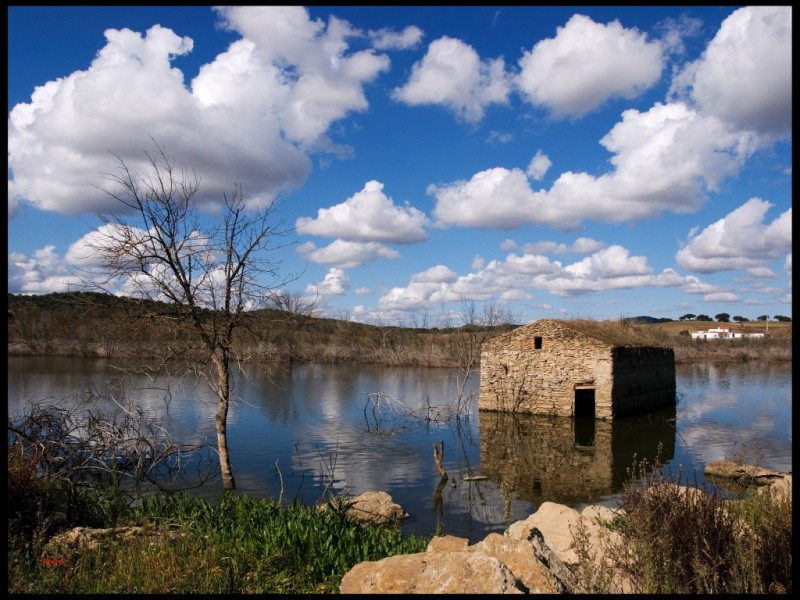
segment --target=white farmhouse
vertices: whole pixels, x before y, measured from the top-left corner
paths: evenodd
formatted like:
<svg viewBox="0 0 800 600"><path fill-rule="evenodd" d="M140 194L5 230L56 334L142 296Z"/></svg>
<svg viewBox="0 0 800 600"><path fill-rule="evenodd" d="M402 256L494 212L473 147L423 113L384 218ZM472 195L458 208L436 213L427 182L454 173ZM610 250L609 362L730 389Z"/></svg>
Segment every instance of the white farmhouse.
<svg viewBox="0 0 800 600"><path fill-rule="evenodd" d="M719 328L711 328L705 331L700 331L691 333L692 339L706 340L709 339L731 339L754 338L764 338L765 334L762 332L745 333L741 332L731 332L729 328L717 327Z"/></svg>

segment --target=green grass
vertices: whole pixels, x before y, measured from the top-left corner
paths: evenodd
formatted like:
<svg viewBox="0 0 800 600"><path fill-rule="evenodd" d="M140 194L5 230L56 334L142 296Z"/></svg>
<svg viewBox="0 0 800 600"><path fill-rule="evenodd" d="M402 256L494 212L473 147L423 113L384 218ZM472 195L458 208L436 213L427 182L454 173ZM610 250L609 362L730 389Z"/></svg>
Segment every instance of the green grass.
<svg viewBox="0 0 800 600"><path fill-rule="evenodd" d="M51 405L21 419L9 418L9 430L16 440L8 445L8 593L306 593L337 592L342 577L356 564L398 554L413 553L426 550L428 539L403 536L398 522L371 526L348 516L345 509L330 507L323 511L297 503L286 506L280 502L233 493L225 494L214 503L182 494L142 494L139 486L144 476L141 470L124 471L101 460L111 447L116 458L118 447L108 444L108 436L79 439L84 420L75 421L71 413ZM126 537L115 529L116 539L104 539L93 546L67 543L56 536L77 527L100 528L139 526L138 535ZM88 422L101 424L100 433L127 433L117 420L105 421L96 413ZM147 441L146 448L159 448L148 428L135 430L139 437L125 440ZM344 507L343 496L331 505Z"/></svg>
<svg viewBox="0 0 800 600"><path fill-rule="evenodd" d="M9 592L47 593L336 593L342 577L356 564L389 556L424 551L429 540L411 536L405 537L395 525L365 525L333 510L321 511L297 504L282 506L271 500L255 499L231 493L214 506L201 499L159 496L146 498L143 504L128 515L127 523L144 525L154 533L130 540L105 544L97 550L84 550L35 555L21 551L9 563Z"/></svg>

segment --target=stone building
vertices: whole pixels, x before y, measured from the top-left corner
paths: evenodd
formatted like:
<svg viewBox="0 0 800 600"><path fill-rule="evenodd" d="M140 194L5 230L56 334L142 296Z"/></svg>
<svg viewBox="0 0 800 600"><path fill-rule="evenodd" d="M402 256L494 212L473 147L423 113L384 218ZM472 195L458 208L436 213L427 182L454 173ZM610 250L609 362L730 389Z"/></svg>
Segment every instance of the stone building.
<svg viewBox="0 0 800 600"><path fill-rule="evenodd" d="M599 322L588 320L555 320L545 319L528 324L484 342L481 356L479 409L505 412L570 417L590 417L607 420L638 414L676 405L675 361L672 348L642 345L644 337L634 326L627 326L620 322Z"/></svg>

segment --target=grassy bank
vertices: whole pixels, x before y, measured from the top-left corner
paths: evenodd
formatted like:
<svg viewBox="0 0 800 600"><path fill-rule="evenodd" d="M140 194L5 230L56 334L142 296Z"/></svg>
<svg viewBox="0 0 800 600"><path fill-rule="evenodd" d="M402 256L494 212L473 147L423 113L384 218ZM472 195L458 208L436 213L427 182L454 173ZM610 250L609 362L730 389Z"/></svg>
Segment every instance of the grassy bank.
<svg viewBox="0 0 800 600"><path fill-rule="evenodd" d="M400 327L383 324L372 325L273 310L264 310L248 315L247 326L242 328L236 341L238 354L246 360L262 362L292 361L320 363L343 363L475 369L479 364L481 343L518 326L501 320L495 315L468 315L466 326L455 326L446 320L421 327ZM121 358L159 358L179 347L182 358L192 358L195 332L188 327L177 325L165 327L152 318L133 300L88 294L54 294L30 297L9 294L8 354L22 356L65 356ZM636 325L619 320L603 322L604 327L617 330L632 344L654 345L674 348L676 363L768 361L773 362L792 362L792 322L753 322L725 324L699 321L675 321ZM732 330L746 332L770 330L764 339L695 341L689 333L722 325L730 326Z"/></svg>
<svg viewBox="0 0 800 600"><path fill-rule="evenodd" d="M404 537L395 525L365 525L336 510L321 511L296 504L283 506L271 501L228 493L216 504L183 496L147 496L139 506L113 513L116 536L80 544L57 534L63 527L47 532L51 513L40 508L56 509L57 482L27 479L36 488L23 505L11 503L18 508L9 514L8 593L161 593L226 594L255 593L337 593L343 576L359 562L424 551L429 540L413 536ZM615 593L615 573L624 573L634 593L786 593L791 591L792 562L792 498L749 491L732 501L713 494L691 494L655 474L640 483L629 486L622 500L620 516L604 524L608 531L618 534L623 543L605 545L603 567L590 560L580 531L575 532L578 554L584 561L575 571L582 589L595 593ZM76 504L83 506L84 518L71 523L90 522L99 528L113 525L105 508L116 503L113 488L84 489ZM9 475L19 483L18 470L26 465L9 463ZM136 526L135 532L120 526Z"/></svg>
<svg viewBox="0 0 800 600"><path fill-rule="evenodd" d="M424 550L428 540L412 536L404 537L395 525L363 525L334 510L320 511L301 505L280 506L275 502L230 493L216 505L184 496L148 496L141 506L127 511L117 522L118 526L140 526L136 533L113 541L107 540L92 548L89 544L76 548L56 537L36 547L9 529L8 593L173 593L218 594L260 593L336 593L343 574L360 562Z"/></svg>

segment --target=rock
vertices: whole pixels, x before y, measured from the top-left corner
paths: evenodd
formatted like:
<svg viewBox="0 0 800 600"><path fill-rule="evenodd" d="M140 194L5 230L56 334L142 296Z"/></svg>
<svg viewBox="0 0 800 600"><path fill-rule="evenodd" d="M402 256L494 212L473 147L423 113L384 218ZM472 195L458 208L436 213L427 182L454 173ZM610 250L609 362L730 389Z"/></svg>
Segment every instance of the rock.
<svg viewBox="0 0 800 600"><path fill-rule="evenodd" d="M592 578L607 577L612 588L624 593L631 589L630 582L619 572L612 569L606 557L606 549L621 542L621 535L608 529L600 523L611 521L620 511L603 506L587 506L580 512L567 506L545 501L531 517L510 526L506 535L515 539L528 540L536 546L536 552L548 564L552 575L556 578L558 586L562 586L570 593L586 593L592 590L582 590L574 573L581 567L583 576ZM576 538L579 534L585 538L584 558L592 561L592 565L582 565ZM549 551L555 556L550 558Z"/></svg>
<svg viewBox="0 0 800 600"><path fill-rule="evenodd" d="M385 558L379 561L360 563L342 578L340 593L521 593L544 594L592 592L579 584L578 571L599 583L599 577L607 578L601 582L622 593L631 592L630 583L610 567L603 552L607 545L619 543L621 538L601 525L602 521L611 521L618 512L604 506L588 506L581 512L556 503L546 502L528 519L512 524L505 535L493 533L472 546L467 539L454 536L432 537L425 552ZM593 564L581 565L575 535L580 530L586 546L582 552Z"/></svg>
<svg viewBox="0 0 800 600"><path fill-rule="evenodd" d="M463 551L450 552L442 551L426 552L388 557L379 561L359 563L342 578L339 593L368 593L372 594L393 593L434 594L447 593L456 594L479 593L519 594L524 593L517 580L506 565L496 558L479 552Z"/></svg>
<svg viewBox="0 0 800 600"><path fill-rule="evenodd" d="M543 502L535 513L526 519L512 524L509 528L506 535L513 539L529 541L533 530L538 529L542 534L548 547L559 556L563 562L573 565L578 563L578 558L574 548L574 539L570 529L577 521L580 515L575 509L559 504L551 502Z"/></svg>
<svg viewBox="0 0 800 600"><path fill-rule="evenodd" d="M783 473L751 465L744 464L729 460L708 462L703 472L707 476L733 480L737 482L758 487L771 485L776 480L784 479L786 475L791 476L791 473Z"/></svg>
<svg viewBox="0 0 800 600"><path fill-rule="evenodd" d="M52 537L45 546L44 554L49 557L61 557L70 556L78 552L95 550L101 546L110 543L127 541L142 537L148 537L152 543L163 539L163 532L138 525L138 527L122 527L99 529L84 527L77 527ZM176 533L169 535L180 535Z"/></svg>
<svg viewBox="0 0 800 600"><path fill-rule="evenodd" d="M792 473L775 471L728 460L709 462L704 469L704 473L707 478L718 485L741 493L754 488L760 493L771 493L776 502L789 498L791 502L792 492Z"/></svg>
<svg viewBox="0 0 800 600"><path fill-rule="evenodd" d="M373 491L364 493L351 499L345 500L344 509L348 516L366 522L380 524L401 521L410 516L399 504L395 503L388 493L380 491ZM336 500L328 503L319 505L319 510L325 510L329 508L340 509L336 504Z"/></svg>
<svg viewBox="0 0 800 600"><path fill-rule="evenodd" d="M469 540L465 538L449 535L443 536L434 536L429 543L426 552L447 552L466 551L469 546Z"/></svg>
<svg viewBox="0 0 800 600"><path fill-rule="evenodd" d="M538 594L551 594L559 591L554 583L550 572L537 558L529 542L515 539L495 533L491 533L482 541L470 547L471 551L494 557L506 565L522 587L529 593Z"/></svg>

